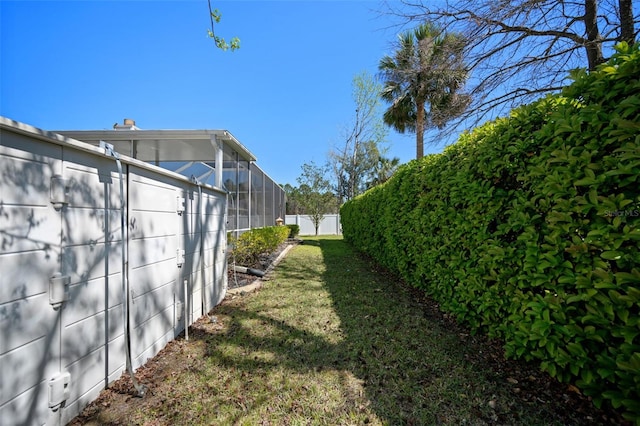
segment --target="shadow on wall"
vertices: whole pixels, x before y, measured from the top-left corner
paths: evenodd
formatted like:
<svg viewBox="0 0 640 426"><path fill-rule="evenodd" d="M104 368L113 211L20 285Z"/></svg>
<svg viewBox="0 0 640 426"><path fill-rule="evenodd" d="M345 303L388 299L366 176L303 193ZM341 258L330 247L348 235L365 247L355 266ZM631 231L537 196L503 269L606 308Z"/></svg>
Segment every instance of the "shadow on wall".
<svg viewBox="0 0 640 426"><path fill-rule="evenodd" d="M64 423L72 418L110 382L119 377L125 367L125 347L123 314L120 174L113 158L62 146L2 128L0 151L0 235L2 239L0 255L0 378L0 418L13 424ZM129 308L134 368L141 365L184 329L183 306L189 306L188 323L222 300L226 276L224 272L224 194L151 171L130 166L123 169L126 181L128 252L131 304ZM185 199L185 209L180 215L176 208L176 193ZM189 283L187 304L182 283L184 278ZM185 250L185 260L179 265L179 250ZM49 396L50 385L53 390L53 400Z"/></svg>
<svg viewBox="0 0 640 426"><path fill-rule="evenodd" d="M2 251L0 255L0 319L2 326L0 353L2 360L2 389L0 403L0 417L21 423L55 422L62 410L49 411L48 382L62 371L73 371L76 381L95 363L106 365L108 356L105 350L109 339L117 339L117 330L122 330L122 314L117 308L121 298L118 263L120 241L116 240L120 222L112 220L110 188L114 169L110 164L95 168L93 174L104 177L101 190L97 188L92 176L86 169L70 169L65 184L66 196L55 191L65 169L61 147L42 143L23 136L3 131L0 155L0 184L2 188L0 199L0 235L2 239ZM69 388L69 402L80 397L78 387ZM62 303L66 289L68 300ZM57 200L58 195L67 200Z"/></svg>

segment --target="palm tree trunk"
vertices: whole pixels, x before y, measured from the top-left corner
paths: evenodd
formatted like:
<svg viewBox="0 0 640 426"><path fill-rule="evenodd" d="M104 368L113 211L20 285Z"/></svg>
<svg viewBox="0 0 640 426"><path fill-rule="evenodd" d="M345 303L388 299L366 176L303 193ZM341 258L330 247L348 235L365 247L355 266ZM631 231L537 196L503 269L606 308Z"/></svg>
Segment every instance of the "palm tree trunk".
<svg viewBox="0 0 640 426"><path fill-rule="evenodd" d="M416 99L416 158L419 159L424 156L424 139L425 117L425 110L424 106L425 102L420 100Z"/></svg>

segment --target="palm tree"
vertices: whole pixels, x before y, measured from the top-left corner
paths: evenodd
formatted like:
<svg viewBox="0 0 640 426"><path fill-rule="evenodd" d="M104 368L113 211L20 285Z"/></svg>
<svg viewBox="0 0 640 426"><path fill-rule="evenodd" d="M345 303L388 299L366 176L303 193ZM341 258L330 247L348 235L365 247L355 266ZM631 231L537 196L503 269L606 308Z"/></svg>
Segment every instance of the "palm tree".
<svg viewBox="0 0 640 426"><path fill-rule="evenodd" d="M416 157L421 158L424 154L424 131L428 128L442 128L447 121L463 112L471 101L469 96L458 92L463 86L469 74L463 62L463 49L466 41L460 34L454 33L445 34L439 27L429 23L425 23L410 31L400 34L398 47L393 57L387 55L380 60L379 69L385 81L381 97L391 104L383 116L384 123L403 133L410 131L416 133ZM428 103L429 111L425 111Z"/></svg>
<svg viewBox="0 0 640 426"><path fill-rule="evenodd" d="M400 164L400 160L397 156L391 159L381 156L379 156L376 164L374 168L371 173L372 178L367 184L367 188L371 188L375 186L383 183L390 179L395 172L398 168Z"/></svg>

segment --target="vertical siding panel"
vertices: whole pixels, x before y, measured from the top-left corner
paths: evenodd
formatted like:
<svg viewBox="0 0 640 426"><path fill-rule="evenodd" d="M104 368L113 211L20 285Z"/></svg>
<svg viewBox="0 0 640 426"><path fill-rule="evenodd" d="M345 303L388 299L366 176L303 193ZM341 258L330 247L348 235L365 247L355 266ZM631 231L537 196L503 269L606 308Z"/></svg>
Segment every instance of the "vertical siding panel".
<svg viewBox="0 0 640 426"><path fill-rule="evenodd" d="M55 210L50 202L50 181L53 176L62 174L62 149L27 137L2 130L0 136L0 263L2 270L0 277L0 378L0 417L16 424L44 424L49 416L47 388L47 381L60 370L60 310L54 310L49 303L49 278L60 269L61 241L61 212Z"/></svg>
<svg viewBox="0 0 640 426"><path fill-rule="evenodd" d="M130 307L130 315L132 358L134 368L141 366L175 336L176 318L175 299L183 300L179 269L177 265L177 253L181 231L180 217L177 212L179 191L173 178L156 175L150 171L130 166L129 181L129 218L130 244L129 284L132 294L132 303Z"/></svg>
<svg viewBox="0 0 640 426"><path fill-rule="evenodd" d="M120 177L115 161L110 158L100 157L70 149L64 149L63 175L69 187L69 202L63 217L63 274L71 277L69 289L69 301L62 307L62 347L63 371L70 372L73 385L70 389L70 395L65 405L64 418L69 420L77 414L77 408L84 402L93 400L108 382L110 356L107 343L123 334L122 310L122 275L121 258L122 248L120 206ZM120 362L116 369L124 371L124 358L119 356ZM126 166L123 167L123 179L126 175Z"/></svg>

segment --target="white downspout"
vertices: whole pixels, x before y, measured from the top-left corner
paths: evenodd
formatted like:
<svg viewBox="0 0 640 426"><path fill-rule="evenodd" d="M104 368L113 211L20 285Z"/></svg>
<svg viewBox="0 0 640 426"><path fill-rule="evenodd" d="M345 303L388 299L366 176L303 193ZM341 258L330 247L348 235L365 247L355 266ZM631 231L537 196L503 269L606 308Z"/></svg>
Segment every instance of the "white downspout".
<svg viewBox="0 0 640 426"><path fill-rule="evenodd" d="M198 186L199 204L198 218L200 222L200 248L201 270L201 293L202 305L201 307L203 316L208 313L206 300L205 293L206 288L205 281L205 275L206 267L205 263L204 236L204 218L205 216L203 212L203 196L201 183L196 177L192 175L191 178L192 182Z"/></svg>
<svg viewBox="0 0 640 426"><path fill-rule="evenodd" d="M129 286L127 274L127 257L125 209L123 173L119 155L114 149L113 145L100 140L100 147L105 149L105 154L112 157L116 160L119 175L120 185L120 205L122 252L122 283L123 305L123 318L125 346L126 366L127 371L137 392L137 396L142 397L145 395L147 388L138 382L135 376L132 368L129 326Z"/></svg>

